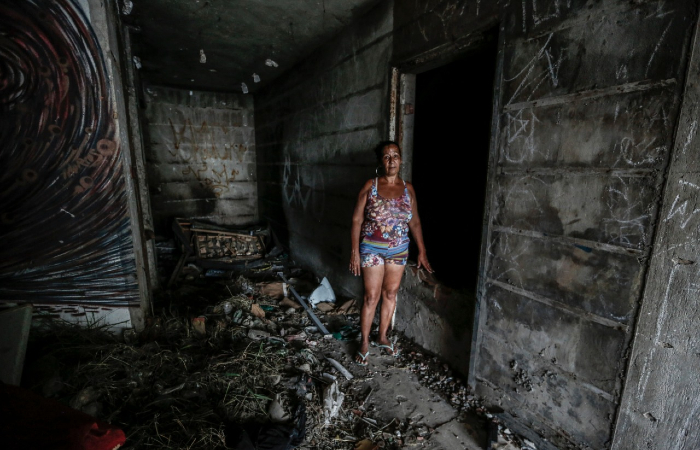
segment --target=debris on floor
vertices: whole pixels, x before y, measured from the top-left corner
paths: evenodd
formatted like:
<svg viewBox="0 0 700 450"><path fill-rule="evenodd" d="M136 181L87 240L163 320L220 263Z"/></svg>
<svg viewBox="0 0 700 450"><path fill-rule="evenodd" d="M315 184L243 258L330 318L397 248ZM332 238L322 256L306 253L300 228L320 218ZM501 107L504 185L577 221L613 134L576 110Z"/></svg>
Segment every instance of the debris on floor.
<svg viewBox="0 0 700 450"><path fill-rule="evenodd" d="M400 357L392 358L373 351L367 368L354 364L352 355L359 337L359 308L355 299L338 298L336 303L323 302L332 308L304 309L300 303L320 287L333 290L305 271L285 266L286 275L281 283L272 265L265 270L211 279L204 270L192 280L179 283L160 298L157 311L140 334L129 329L118 339L98 327L84 329L52 321L33 334L28 357L28 382L33 390L66 402L83 411L123 429L127 437L125 448L187 448L191 449L258 448L265 439L281 438L281 444L306 449L395 449L408 447L445 448L431 441L441 426L420 415L400 412L398 406L409 404L413 386L424 386L434 402L439 400L450 419L460 421L474 443L462 448L486 448L485 427L493 419L460 377L436 357L428 355L394 331L393 336L401 348ZM388 375L404 382L404 392L389 399L382 384ZM502 439L512 447L491 447L535 450L500 426Z"/></svg>
<svg viewBox="0 0 700 450"><path fill-rule="evenodd" d="M319 304L324 303L335 303L336 297L334 292L330 283L326 277L324 277L318 287L313 291L309 297L309 301L314 308L318 307ZM326 305L331 309L331 305Z"/></svg>

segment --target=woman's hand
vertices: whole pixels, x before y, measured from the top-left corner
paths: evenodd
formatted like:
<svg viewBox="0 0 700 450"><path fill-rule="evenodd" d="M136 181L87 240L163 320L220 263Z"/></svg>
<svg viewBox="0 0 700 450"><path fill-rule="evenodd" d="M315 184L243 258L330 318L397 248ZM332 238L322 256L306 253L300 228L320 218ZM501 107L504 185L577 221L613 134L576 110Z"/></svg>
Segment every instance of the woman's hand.
<svg viewBox="0 0 700 450"><path fill-rule="evenodd" d="M361 273L361 268L359 252L353 250L351 253L351 256L349 268L350 272L354 274L352 275L359 276Z"/></svg>
<svg viewBox="0 0 700 450"><path fill-rule="evenodd" d="M351 231L351 255L349 267L350 272L359 277L361 273L361 267L359 249L361 238L361 228L364 218L364 211L368 194L372 186L373 180L369 179L365 183L358 196L353 215Z"/></svg>
<svg viewBox="0 0 700 450"><path fill-rule="evenodd" d="M431 266L427 258L427 256L425 252L421 252L423 253L419 253L417 260L417 265L418 269L423 268L429 272L429 273L433 273L434 271Z"/></svg>

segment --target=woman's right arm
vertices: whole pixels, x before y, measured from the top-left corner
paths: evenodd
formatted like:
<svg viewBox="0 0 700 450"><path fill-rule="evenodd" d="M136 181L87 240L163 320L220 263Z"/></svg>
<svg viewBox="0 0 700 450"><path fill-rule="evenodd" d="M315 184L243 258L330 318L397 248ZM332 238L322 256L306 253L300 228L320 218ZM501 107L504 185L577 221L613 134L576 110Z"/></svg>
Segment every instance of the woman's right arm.
<svg viewBox="0 0 700 450"><path fill-rule="evenodd" d="M361 228L364 217L364 211L368 193L371 188L372 180L368 180L359 193L353 214L351 232L351 256L349 269L353 275L358 276L361 274L359 249Z"/></svg>

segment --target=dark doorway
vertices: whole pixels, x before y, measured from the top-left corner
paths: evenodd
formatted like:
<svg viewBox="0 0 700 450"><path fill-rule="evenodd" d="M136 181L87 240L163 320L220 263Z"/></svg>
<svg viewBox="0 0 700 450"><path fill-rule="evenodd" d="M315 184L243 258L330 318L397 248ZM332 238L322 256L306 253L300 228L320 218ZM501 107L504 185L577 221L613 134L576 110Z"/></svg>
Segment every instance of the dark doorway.
<svg viewBox="0 0 700 450"><path fill-rule="evenodd" d="M455 61L416 75L415 118L412 180L416 190L426 249L437 279L446 286L461 290L475 291L479 265L490 140L497 52L497 30L487 34L483 45ZM417 251L414 245L411 257L415 260Z"/></svg>

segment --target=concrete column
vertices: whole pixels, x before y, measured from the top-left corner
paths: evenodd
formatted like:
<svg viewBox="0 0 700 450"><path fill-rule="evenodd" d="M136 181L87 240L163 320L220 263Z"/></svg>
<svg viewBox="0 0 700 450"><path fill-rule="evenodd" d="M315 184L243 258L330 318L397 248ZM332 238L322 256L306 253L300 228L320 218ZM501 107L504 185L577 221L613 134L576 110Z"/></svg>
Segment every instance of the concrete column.
<svg viewBox="0 0 700 450"><path fill-rule="evenodd" d="M123 61L123 54L120 49L118 6L115 0L88 0L89 8L89 15L94 30L105 57L105 64L110 81L112 105L119 143L125 150L121 152L124 174L127 202L131 225L140 302L140 308L129 308L132 326L138 329L143 327L145 314L151 309L151 285L148 268L149 266L139 188L138 174L144 173L137 170L137 160L129 133L129 124L128 119L123 65L132 63L128 61Z"/></svg>
<svg viewBox="0 0 700 450"><path fill-rule="evenodd" d="M697 134L700 111L700 86L697 75L700 71L700 42L696 25L682 106L666 181L653 249L629 366L629 373L623 393L612 449L686 450L697 449L700 444L700 384L697 377L700 372L700 308L698 302L700 287L700 139Z"/></svg>

